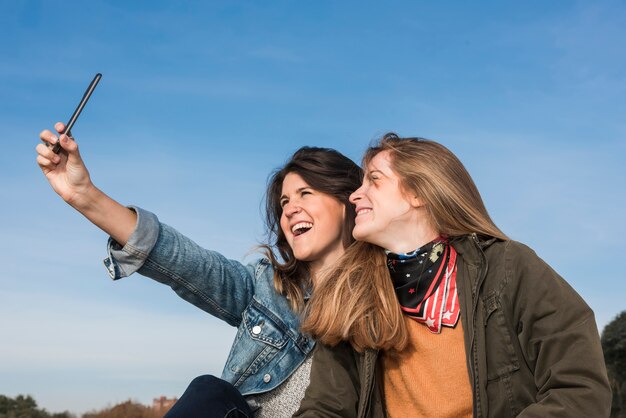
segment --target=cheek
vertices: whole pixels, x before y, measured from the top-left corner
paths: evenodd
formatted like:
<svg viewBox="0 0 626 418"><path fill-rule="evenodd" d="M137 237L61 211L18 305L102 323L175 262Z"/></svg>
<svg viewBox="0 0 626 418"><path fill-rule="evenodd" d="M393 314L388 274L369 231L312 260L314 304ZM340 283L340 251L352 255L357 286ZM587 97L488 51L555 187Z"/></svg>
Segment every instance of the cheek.
<svg viewBox="0 0 626 418"><path fill-rule="evenodd" d="M283 214L280 219L280 227L282 231L285 236L288 236L289 228L289 224L287 219Z"/></svg>
<svg viewBox="0 0 626 418"><path fill-rule="evenodd" d="M342 231L346 215L345 209L343 205L339 205L334 207L329 211L328 220L333 229L338 229Z"/></svg>
<svg viewBox="0 0 626 418"><path fill-rule="evenodd" d="M377 200L378 203L375 212L377 217L384 218L394 217L399 213L404 211L405 206L407 205L406 200L394 195L382 197Z"/></svg>

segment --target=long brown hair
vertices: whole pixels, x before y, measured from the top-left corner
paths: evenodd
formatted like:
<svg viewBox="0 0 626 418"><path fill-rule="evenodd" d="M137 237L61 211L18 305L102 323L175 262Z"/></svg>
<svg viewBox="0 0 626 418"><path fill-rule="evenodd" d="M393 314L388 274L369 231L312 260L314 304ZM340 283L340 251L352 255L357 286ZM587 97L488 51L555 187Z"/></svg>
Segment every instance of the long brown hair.
<svg viewBox="0 0 626 418"><path fill-rule="evenodd" d="M303 147L296 151L286 164L271 175L268 181L265 203L265 221L268 234L267 240L268 244L261 245L274 268L274 286L277 291L287 297L293 310L297 312L302 310L304 303L304 293L311 285L309 275L308 262L297 260L280 226L282 211L280 200L283 182L288 173L297 173L312 188L333 197L345 206L345 218L343 228L343 243L346 248L354 241L351 234L355 220L355 208L349 201L350 194L360 186L363 174L361 168L351 160L334 149L315 147Z"/></svg>
<svg viewBox="0 0 626 418"><path fill-rule="evenodd" d="M307 307L307 315L303 324L303 329L325 344L334 345L341 341L349 341L359 352L365 348L400 350L405 346L408 338L403 317L386 264L386 255L381 247L365 242L359 242L351 246L338 261L335 268L320 280ZM472 233L507 240L506 236L491 220L473 180L459 159L447 148L436 142L420 138L401 138L393 133L388 133L374 146L368 148L363 159L364 167L368 165L374 156L383 151L389 151L392 170L400 177L400 186L404 192L417 196L424 202L431 225L438 233L451 239Z"/></svg>

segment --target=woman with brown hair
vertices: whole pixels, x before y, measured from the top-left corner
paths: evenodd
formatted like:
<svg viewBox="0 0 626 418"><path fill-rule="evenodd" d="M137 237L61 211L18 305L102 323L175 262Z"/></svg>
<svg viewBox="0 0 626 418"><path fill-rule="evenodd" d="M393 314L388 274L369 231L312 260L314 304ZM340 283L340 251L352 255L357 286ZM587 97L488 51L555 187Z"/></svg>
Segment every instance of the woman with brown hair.
<svg viewBox="0 0 626 418"><path fill-rule="evenodd" d="M94 186L74 140L63 134L64 124L56 123L56 133L44 129L39 136L43 143L37 146L37 161L48 181L61 198L110 236L105 264L112 279L117 280L136 272L169 286L183 299L238 329L220 379L206 375L195 379L166 417L289 417L297 409L308 383L312 349L316 343L299 330L302 309L320 275L351 245L355 211L348 198L361 182L363 172L354 162L335 150L324 148L304 147L295 152L285 165L273 173L267 186L266 218L269 241L264 247L266 256L248 264L228 259L216 251L204 249L173 228L160 222L155 214L139 208L122 206ZM55 154L48 145L61 144L61 154ZM185 355L183 349L171 355Z"/></svg>
<svg viewBox="0 0 626 418"><path fill-rule="evenodd" d="M508 238L491 220L476 186L459 159L441 144L418 138L400 138L394 134L386 134L377 146L369 148L364 157L365 176L362 186L350 196L357 213L353 236L359 241L345 252L334 270L316 285L303 328L320 341L315 351L310 385L296 417L489 417L608 416L611 396L593 312L573 289L529 248Z"/></svg>

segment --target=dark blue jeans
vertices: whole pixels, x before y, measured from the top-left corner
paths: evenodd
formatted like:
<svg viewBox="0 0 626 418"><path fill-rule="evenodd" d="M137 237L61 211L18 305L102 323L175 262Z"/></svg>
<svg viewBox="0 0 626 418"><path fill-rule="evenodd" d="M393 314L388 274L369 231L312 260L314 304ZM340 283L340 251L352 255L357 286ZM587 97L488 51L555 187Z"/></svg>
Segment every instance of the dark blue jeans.
<svg viewBox="0 0 626 418"><path fill-rule="evenodd" d="M237 389L229 383L223 380L210 375L204 375L195 378L190 384L181 397L163 418L252 418L253 414L245 399Z"/></svg>

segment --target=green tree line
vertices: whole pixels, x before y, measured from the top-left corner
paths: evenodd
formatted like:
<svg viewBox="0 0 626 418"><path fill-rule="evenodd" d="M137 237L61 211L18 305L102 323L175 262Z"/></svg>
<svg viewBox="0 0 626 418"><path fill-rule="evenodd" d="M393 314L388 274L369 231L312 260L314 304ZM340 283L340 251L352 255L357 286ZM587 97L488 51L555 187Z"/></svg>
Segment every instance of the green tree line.
<svg viewBox="0 0 626 418"><path fill-rule="evenodd" d="M30 396L19 395L13 399L0 394L0 418L76 418L76 416L68 412L56 413L49 413L44 409L39 409L35 400Z"/></svg>
<svg viewBox="0 0 626 418"><path fill-rule="evenodd" d="M613 395L611 415L612 418L619 418L626 417L626 311L623 311L612 321L605 327L602 333L601 340L606 364Z"/></svg>
<svg viewBox="0 0 626 418"><path fill-rule="evenodd" d="M0 418L77 418L77 416L68 412L54 413L50 413L43 409L38 408L36 401L29 395L19 395L13 399L3 395L0 395ZM129 400L111 407L103 408L102 410L89 412L82 415L82 418L162 418L168 409L158 410Z"/></svg>

